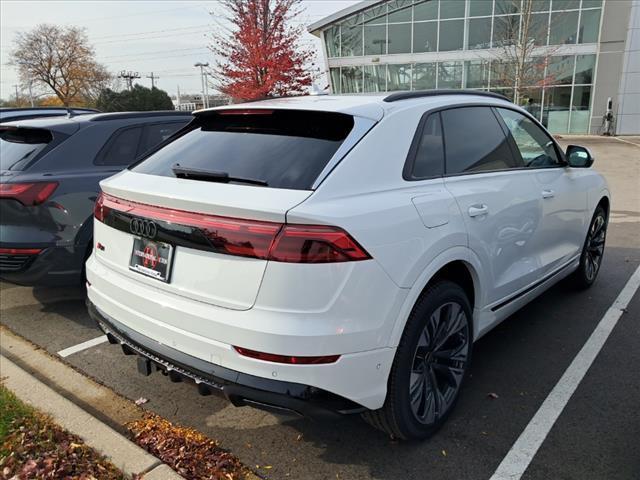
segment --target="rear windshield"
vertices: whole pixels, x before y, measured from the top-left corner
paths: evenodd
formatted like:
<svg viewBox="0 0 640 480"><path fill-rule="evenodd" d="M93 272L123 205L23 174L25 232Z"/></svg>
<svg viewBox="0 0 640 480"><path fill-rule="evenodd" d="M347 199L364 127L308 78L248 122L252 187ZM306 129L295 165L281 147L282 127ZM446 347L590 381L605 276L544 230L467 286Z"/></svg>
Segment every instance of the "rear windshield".
<svg viewBox="0 0 640 480"><path fill-rule="evenodd" d="M308 190L353 128L354 121L352 116L338 113L283 110L234 110L221 111L198 118L191 129L132 168L134 172L164 176L175 176L174 168L178 163L180 168L227 174L231 183L243 183L232 179L252 179L273 188Z"/></svg>
<svg viewBox="0 0 640 480"><path fill-rule="evenodd" d="M5 128L0 128L0 170L6 170L21 171L25 169L36 159L39 154L53 139L51 132L44 129L7 127Z"/></svg>

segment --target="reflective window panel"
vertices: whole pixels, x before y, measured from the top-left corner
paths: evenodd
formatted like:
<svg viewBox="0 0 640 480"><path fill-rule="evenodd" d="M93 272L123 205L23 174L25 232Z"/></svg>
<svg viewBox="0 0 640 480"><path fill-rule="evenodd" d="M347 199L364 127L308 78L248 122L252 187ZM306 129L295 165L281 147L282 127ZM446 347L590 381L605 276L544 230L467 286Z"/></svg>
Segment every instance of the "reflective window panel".
<svg viewBox="0 0 640 480"><path fill-rule="evenodd" d="M386 91L386 73L387 65L368 65L363 67L364 79L364 84L363 88L364 92L382 92Z"/></svg>
<svg viewBox="0 0 640 480"><path fill-rule="evenodd" d="M438 22L422 22L414 24L413 39L413 51L417 53L424 52L433 52L437 51Z"/></svg>
<svg viewBox="0 0 640 480"><path fill-rule="evenodd" d="M464 30L464 20L446 20L440 22L439 39L439 45L438 50L441 52L446 51L463 50Z"/></svg>
<svg viewBox="0 0 640 480"><path fill-rule="evenodd" d="M436 87L437 63L418 63L414 65L413 72L413 90L424 90L435 89Z"/></svg>
<svg viewBox="0 0 640 480"><path fill-rule="evenodd" d="M462 72L463 66L462 62L440 62L438 70L438 89L457 88L461 88L462 82Z"/></svg>
<svg viewBox="0 0 640 480"><path fill-rule="evenodd" d="M410 90L411 86L411 65L407 64L403 64L399 65L395 64L389 64L387 67L387 91L402 90Z"/></svg>

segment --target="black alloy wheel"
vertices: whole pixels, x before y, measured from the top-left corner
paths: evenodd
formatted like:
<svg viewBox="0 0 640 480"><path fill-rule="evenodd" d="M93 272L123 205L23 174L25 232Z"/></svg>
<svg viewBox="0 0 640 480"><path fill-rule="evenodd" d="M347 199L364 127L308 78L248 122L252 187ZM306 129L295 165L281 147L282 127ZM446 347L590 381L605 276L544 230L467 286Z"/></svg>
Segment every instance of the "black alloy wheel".
<svg viewBox="0 0 640 480"><path fill-rule="evenodd" d="M607 223L603 212L599 212L600 214L596 215L591 225L587 239L586 250L585 275L592 283L598 274L604 253L604 249L606 236Z"/></svg>
<svg viewBox="0 0 640 480"><path fill-rule="evenodd" d="M411 371L409 388L412 412L418 421L426 425L433 425L441 415L449 410L458 393L466 368L468 360L470 341L468 327L468 319L462 306L454 302L449 302L437 308L430 317L421 334L416 347Z"/></svg>
<svg viewBox="0 0 640 480"><path fill-rule="evenodd" d="M581 289L590 287L595 281L601 267L604 254L606 238L608 220L606 211L602 206L598 206L594 214L588 230L580 260L580 264L573 276L573 280L576 286Z"/></svg>
<svg viewBox="0 0 640 480"><path fill-rule="evenodd" d="M471 362L473 338L472 319L472 309L467 295L461 286L449 280L440 280L427 287L417 301L407 321L390 371L385 402L380 409L364 413L362 418L375 427L398 439L413 440L428 438L440 428L453 410Z"/></svg>

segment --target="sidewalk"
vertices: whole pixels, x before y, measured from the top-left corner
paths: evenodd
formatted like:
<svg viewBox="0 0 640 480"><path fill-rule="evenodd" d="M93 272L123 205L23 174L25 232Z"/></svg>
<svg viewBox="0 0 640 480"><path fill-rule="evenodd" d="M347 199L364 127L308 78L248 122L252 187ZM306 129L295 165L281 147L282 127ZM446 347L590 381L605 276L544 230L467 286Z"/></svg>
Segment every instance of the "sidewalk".
<svg viewBox="0 0 640 480"><path fill-rule="evenodd" d="M22 401L51 416L54 421L66 430L81 437L87 445L109 458L113 464L129 475L143 475L144 480L178 480L183 478L162 462L95 417L89 414L73 403L38 380L4 356L0 354L0 368L3 384L17 396ZM7 331L2 329L3 344Z"/></svg>

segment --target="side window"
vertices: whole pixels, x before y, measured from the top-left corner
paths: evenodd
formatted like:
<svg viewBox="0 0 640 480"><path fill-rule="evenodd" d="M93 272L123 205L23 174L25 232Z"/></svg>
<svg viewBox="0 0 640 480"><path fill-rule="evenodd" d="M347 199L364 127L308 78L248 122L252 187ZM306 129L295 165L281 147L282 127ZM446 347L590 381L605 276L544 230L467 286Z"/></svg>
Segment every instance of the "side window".
<svg viewBox="0 0 640 480"><path fill-rule="evenodd" d="M414 180L441 176L444 172L444 152L441 123L439 113L432 113L423 124L412 165L409 177Z"/></svg>
<svg viewBox="0 0 640 480"><path fill-rule="evenodd" d="M522 163L513 157L507 137L490 107L464 107L447 110L441 112L446 154L446 164L445 171L448 175L472 172L499 170L523 167Z"/></svg>
<svg viewBox="0 0 640 480"><path fill-rule="evenodd" d="M527 117L517 112L507 109L497 108L497 110L511 134L516 145L525 167L535 168L554 167L559 165L557 154L553 142L545 132Z"/></svg>
<svg viewBox="0 0 640 480"><path fill-rule="evenodd" d="M138 151L138 155L143 154L168 138L179 129L187 123L180 122L172 122L170 123L153 124L145 126L141 144Z"/></svg>
<svg viewBox="0 0 640 480"><path fill-rule="evenodd" d="M130 164L135 160L142 132L142 127L134 127L117 131L110 139L105 146L96 159L95 164L99 165L122 166L126 166Z"/></svg>

